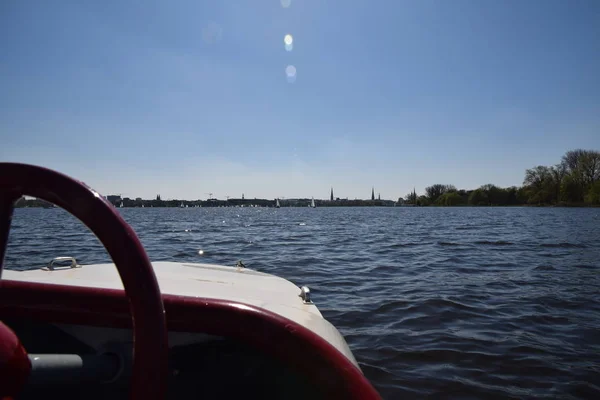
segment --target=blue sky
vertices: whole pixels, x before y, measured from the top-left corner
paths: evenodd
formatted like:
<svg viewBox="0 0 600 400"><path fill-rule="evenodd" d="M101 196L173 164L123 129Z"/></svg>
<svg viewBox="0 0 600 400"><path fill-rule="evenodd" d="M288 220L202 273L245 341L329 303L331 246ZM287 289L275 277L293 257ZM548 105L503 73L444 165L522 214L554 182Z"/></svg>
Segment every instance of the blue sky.
<svg viewBox="0 0 600 400"><path fill-rule="evenodd" d="M104 194L119 193L135 197L206 198L209 191L220 197L327 197L332 185L338 197L366 198L373 185L383 198L395 198L437 182L473 189L483 184L520 185L526 168L557 163L564 152L574 148L600 149L600 3L594 0L350 1L295 0L285 9L279 0L201 1L65 1L2 1L0 10L0 160L41 164L81 179ZM289 64L297 69L296 81L289 83L285 71ZM285 51L284 35L293 36L293 51Z"/></svg>

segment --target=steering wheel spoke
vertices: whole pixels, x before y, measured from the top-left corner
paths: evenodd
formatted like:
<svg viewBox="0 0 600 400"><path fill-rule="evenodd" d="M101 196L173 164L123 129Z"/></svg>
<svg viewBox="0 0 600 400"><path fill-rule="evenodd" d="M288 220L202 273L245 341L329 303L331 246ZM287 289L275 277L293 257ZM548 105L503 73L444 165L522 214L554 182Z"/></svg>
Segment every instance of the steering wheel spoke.
<svg viewBox="0 0 600 400"><path fill-rule="evenodd" d="M8 241L14 208L14 202L21 196L8 192L0 193L0 278L1 278Z"/></svg>

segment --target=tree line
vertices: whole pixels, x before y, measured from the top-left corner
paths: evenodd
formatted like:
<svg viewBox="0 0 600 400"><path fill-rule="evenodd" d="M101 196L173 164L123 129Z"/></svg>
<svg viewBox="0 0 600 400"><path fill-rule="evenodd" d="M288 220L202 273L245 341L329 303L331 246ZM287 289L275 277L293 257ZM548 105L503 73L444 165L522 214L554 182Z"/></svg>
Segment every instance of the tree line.
<svg viewBox="0 0 600 400"><path fill-rule="evenodd" d="M492 184L486 184L474 190L458 190L454 185L442 184L435 184L425 188L425 194L419 196L415 191L406 195L404 199L398 199L401 203L422 206L436 205L441 206L459 206L463 205L484 206L539 205L585 206L592 205L600 205L600 151L578 149L566 152L560 163L552 166L537 166L526 170L523 183L521 187L514 186L506 188L502 188Z"/></svg>

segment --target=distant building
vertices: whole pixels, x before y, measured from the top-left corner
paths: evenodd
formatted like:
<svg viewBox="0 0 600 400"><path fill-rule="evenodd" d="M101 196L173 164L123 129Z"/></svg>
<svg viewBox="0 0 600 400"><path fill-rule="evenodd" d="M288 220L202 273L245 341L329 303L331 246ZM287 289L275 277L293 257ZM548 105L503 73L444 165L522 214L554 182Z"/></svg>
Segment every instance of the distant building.
<svg viewBox="0 0 600 400"><path fill-rule="evenodd" d="M413 192L408 195L407 202L410 204L416 205L417 201L417 196L416 191L413 187Z"/></svg>
<svg viewBox="0 0 600 400"><path fill-rule="evenodd" d="M374 190L374 186L372 189L372 193L371 198L372 201L375 200Z"/></svg>
<svg viewBox="0 0 600 400"><path fill-rule="evenodd" d="M332 189L331 187L330 200L331 201L335 200L334 199L333 187Z"/></svg>
<svg viewBox="0 0 600 400"><path fill-rule="evenodd" d="M378 193L378 200L380 201L381 200L380 195L380 193Z"/></svg>
<svg viewBox="0 0 600 400"><path fill-rule="evenodd" d="M134 200L137 202L141 202L142 200L142 198L140 197L138 197Z"/></svg>
<svg viewBox="0 0 600 400"><path fill-rule="evenodd" d="M105 197L110 203L115 204L118 202L120 202L122 199L120 195L109 195Z"/></svg>

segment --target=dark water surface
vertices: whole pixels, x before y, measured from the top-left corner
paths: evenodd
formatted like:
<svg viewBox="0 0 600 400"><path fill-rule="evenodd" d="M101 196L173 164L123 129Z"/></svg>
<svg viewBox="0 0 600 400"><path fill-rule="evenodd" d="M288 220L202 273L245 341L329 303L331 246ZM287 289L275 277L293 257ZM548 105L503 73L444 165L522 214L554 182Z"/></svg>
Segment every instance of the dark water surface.
<svg viewBox="0 0 600 400"><path fill-rule="evenodd" d="M280 275L299 285L309 284L320 311L342 331L366 375L386 399L426 397L458 398L600 398L600 209L474 208L416 208L148 209L122 209L122 214L138 233L152 260L192 261L232 265L241 258L249 268ZM96 239L77 220L58 209L16 209L7 257L8 268L36 268L44 265L54 256L71 255L84 264L109 261L107 254Z"/></svg>

